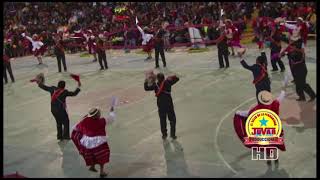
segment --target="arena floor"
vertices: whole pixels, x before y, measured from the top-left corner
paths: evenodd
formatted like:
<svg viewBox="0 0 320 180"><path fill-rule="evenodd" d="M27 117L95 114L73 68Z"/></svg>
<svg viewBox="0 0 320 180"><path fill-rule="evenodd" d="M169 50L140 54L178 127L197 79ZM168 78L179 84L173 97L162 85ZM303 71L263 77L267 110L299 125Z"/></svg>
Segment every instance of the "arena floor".
<svg viewBox="0 0 320 180"><path fill-rule="evenodd" d="M174 53L166 53L168 69L159 69L167 74L174 72L181 76L180 80L173 88L172 92L177 118L177 140L173 142L170 138L164 142L161 138L160 125L154 92L145 92L143 88L144 76L144 71L154 67L154 61L144 62L145 55L133 52L126 54L119 50L107 51L107 56L110 69L105 71L99 71L99 66L97 62L93 63L91 57L80 58L79 54L66 55L69 72L80 74L82 83L81 91L78 96L67 99L68 109L70 117L70 128L84 116L90 107L100 106L105 113L109 110L110 101L112 96L117 96L121 101L116 109L117 117L116 122L106 129L110 137L109 142L111 150L111 162L106 166L110 177L291 177L299 178L316 177L316 103L296 102L295 86L291 84L287 89L287 95L281 107L281 118L284 124L286 152L280 152L280 165L278 169L267 167L265 161L251 161L251 151L243 146L233 130L233 116L236 110L245 110L256 103L255 94L255 89L252 83L252 74L241 67L239 60L235 57L230 58L231 68L219 70L216 46L211 46L209 52L195 53L187 53L184 49L178 48ZM45 66L38 66L33 56L15 59L12 63L13 71L17 82L4 85L4 173L9 174L17 171L26 177L98 177L98 174L88 171L84 161L77 151L72 141L59 143L56 138L56 126L55 121L50 111L50 97L48 93L38 88L36 84L28 82L39 72L44 72L46 77L46 84L55 86L60 78L67 81L67 89L72 90L76 89L76 83L69 77L68 73L57 73L58 69L56 59L51 57L44 58ZM307 81L316 91L316 41L309 41L306 49L308 73ZM272 78L272 91L276 97L280 93L284 73L269 73ZM250 64L254 62L259 52L255 44L250 44L245 57ZM288 69L288 58L283 59Z"/></svg>

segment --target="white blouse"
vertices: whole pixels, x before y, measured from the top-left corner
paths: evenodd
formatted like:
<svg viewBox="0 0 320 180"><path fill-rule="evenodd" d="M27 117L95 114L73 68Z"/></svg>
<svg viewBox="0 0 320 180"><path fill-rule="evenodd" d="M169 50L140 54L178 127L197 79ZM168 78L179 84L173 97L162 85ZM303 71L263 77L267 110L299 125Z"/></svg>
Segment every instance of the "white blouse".
<svg viewBox="0 0 320 180"><path fill-rule="evenodd" d="M140 32L142 36L143 42L142 40L142 45L146 45L150 40L153 36L152 34L147 34L143 31L141 27L137 25L137 27Z"/></svg>
<svg viewBox="0 0 320 180"><path fill-rule="evenodd" d="M34 41L31 37L27 36L25 36L32 44L32 48L33 46L32 51L34 51L40 49L44 44L40 41ZM24 37L24 34L23 35Z"/></svg>

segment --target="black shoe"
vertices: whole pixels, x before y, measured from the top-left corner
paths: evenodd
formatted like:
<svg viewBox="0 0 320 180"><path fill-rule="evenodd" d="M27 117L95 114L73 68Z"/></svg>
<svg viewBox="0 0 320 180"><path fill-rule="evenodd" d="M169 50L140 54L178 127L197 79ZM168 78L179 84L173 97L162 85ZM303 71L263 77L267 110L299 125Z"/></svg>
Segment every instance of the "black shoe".
<svg viewBox="0 0 320 180"><path fill-rule="evenodd" d="M167 137L167 135L162 135L162 139L165 140Z"/></svg>
<svg viewBox="0 0 320 180"><path fill-rule="evenodd" d="M273 69L270 71L274 72L278 71L278 69Z"/></svg>
<svg viewBox="0 0 320 180"><path fill-rule="evenodd" d="M281 72L285 72L285 69L281 69Z"/></svg>
<svg viewBox="0 0 320 180"><path fill-rule="evenodd" d="M104 68L100 68L100 70L104 70Z"/></svg>
<svg viewBox="0 0 320 180"><path fill-rule="evenodd" d="M69 137L66 137L62 139L66 140L71 140L71 138Z"/></svg>
<svg viewBox="0 0 320 180"><path fill-rule="evenodd" d="M104 174L100 174L100 178L104 178L104 177L108 176L108 173L102 173Z"/></svg>
<svg viewBox="0 0 320 180"><path fill-rule="evenodd" d="M304 98L299 97L301 98L296 99L296 101L306 101L306 99Z"/></svg>
<svg viewBox="0 0 320 180"><path fill-rule="evenodd" d="M96 62L98 60L95 59L91 62Z"/></svg>
<svg viewBox="0 0 320 180"><path fill-rule="evenodd" d="M270 166L271 166L271 160L267 160L267 165Z"/></svg>
<svg viewBox="0 0 320 180"><path fill-rule="evenodd" d="M174 135L170 137L174 140L178 138L176 137L178 136Z"/></svg>
<svg viewBox="0 0 320 180"><path fill-rule="evenodd" d="M292 79L291 83L295 83L294 79L293 81Z"/></svg>
<svg viewBox="0 0 320 180"><path fill-rule="evenodd" d="M229 66L224 67L227 68L229 68Z"/></svg>
<svg viewBox="0 0 320 180"><path fill-rule="evenodd" d="M155 67L156 69L160 67L158 66Z"/></svg>
<svg viewBox="0 0 320 180"><path fill-rule="evenodd" d="M311 98L308 102L313 102L316 98L316 96L312 97Z"/></svg>
<svg viewBox="0 0 320 180"><path fill-rule="evenodd" d="M275 168L277 168L278 170L279 164L279 160L277 160L279 159L275 160Z"/></svg>
<svg viewBox="0 0 320 180"><path fill-rule="evenodd" d="M224 66L220 66L220 69L224 68Z"/></svg>
<svg viewBox="0 0 320 180"><path fill-rule="evenodd" d="M96 167L91 167L90 166L89 171L95 172L99 172L94 168Z"/></svg>

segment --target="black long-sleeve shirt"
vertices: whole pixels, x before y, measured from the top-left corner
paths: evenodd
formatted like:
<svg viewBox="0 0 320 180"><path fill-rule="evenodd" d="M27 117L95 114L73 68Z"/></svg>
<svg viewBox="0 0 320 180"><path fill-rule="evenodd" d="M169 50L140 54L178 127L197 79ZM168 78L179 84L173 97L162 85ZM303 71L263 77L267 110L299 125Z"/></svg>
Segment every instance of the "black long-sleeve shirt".
<svg viewBox="0 0 320 180"><path fill-rule="evenodd" d="M173 105L172 101L171 92L171 86L178 82L179 80L179 78L175 76L170 80L168 79L165 80L163 90L157 97L157 103L158 107L161 107ZM161 83L155 83L155 82L149 86L147 81L144 82L144 87L145 91L153 91L156 93L158 92L161 85Z"/></svg>
<svg viewBox="0 0 320 180"><path fill-rule="evenodd" d="M76 90L72 92L72 91L65 90L59 95L55 101L51 102L51 111L53 108L60 109L65 109L66 97L71 96L75 96L80 92L80 88L77 88ZM39 87L44 90L50 93L51 97L55 91L56 90L60 88L53 86L47 86L43 84L39 84Z"/></svg>
<svg viewBox="0 0 320 180"><path fill-rule="evenodd" d="M241 60L240 62L242 66L246 69L250 70L252 73L254 77L254 81L258 79L262 76L263 72L262 65L257 64L249 65L244 61L246 60ZM256 88L259 89L262 87L267 87L265 88L270 89L270 80L266 71L265 74L263 78L255 84Z"/></svg>

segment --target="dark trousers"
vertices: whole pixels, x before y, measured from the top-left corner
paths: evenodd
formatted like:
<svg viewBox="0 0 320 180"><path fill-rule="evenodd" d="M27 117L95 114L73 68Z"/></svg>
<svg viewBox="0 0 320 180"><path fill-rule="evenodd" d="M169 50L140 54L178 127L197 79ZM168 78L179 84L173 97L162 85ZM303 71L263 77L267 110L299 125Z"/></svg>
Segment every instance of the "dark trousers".
<svg viewBox="0 0 320 180"><path fill-rule="evenodd" d="M224 62L225 60L226 67L229 67L229 61L228 56L229 52L228 51L228 47L224 48L218 48L218 55L220 69L221 68L225 67L224 66ZM224 58L224 61L223 60Z"/></svg>
<svg viewBox="0 0 320 180"><path fill-rule="evenodd" d="M6 63L8 62L3 62L3 68L4 66L3 72L5 83L8 83L7 72L6 72L7 70L9 74L12 82L16 81L15 80L12 72L11 64L10 62Z"/></svg>
<svg viewBox="0 0 320 180"><path fill-rule="evenodd" d="M98 59L101 69L105 69L103 68L108 69L108 66L106 58L106 53L105 52L103 53L98 53ZM104 67L103 65L104 62ZM103 60L103 64L102 62Z"/></svg>
<svg viewBox="0 0 320 180"><path fill-rule="evenodd" d="M166 67L166 62L165 58L164 49L163 47L155 47L155 63L156 67L159 67L159 54L161 55L162 63L163 61L163 66Z"/></svg>
<svg viewBox="0 0 320 180"><path fill-rule="evenodd" d="M64 70L65 71L67 71L66 61L65 58L65 54L60 54L62 55L56 55L57 60L58 64L58 69L60 73L61 71L61 62L62 62Z"/></svg>
<svg viewBox="0 0 320 180"><path fill-rule="evenodd" d="M258 99L258 95L260 92L265 90L271 92L271 88L270 84L271 84L269 80L262 80L262 81L258 83L255 85L256 89L256 98L259 105L260 103Z"/></svg>
<svg viewBox="0 0 320 180"><path fill-rule="evenodd" d="M316 97L316 95L314 91L306 81L307 72L306 68L302 67L293 67L292 70L296 87L296 92L298 96L302 99L305 99L305 95L304 92L305 92L312 98ZM301 65L296 65L299 66ZM301 66L303 66L302 64Z"/></svg>
<svg viewBox="0 0 320 180"><path fill-rule="evenodd" d="M270 59L271 59L271 63L273 70L278 70L277 64L277 62L281 70L282 71L286 70L285 69L284 63L282 62L281 58L277 57L278 58L272 58L274 59L271 58L274 53L278 53L276 52L271 52Z"/></svg>
<svg viewBox="0 0 320 180"><path fill-rule="evenodd" d="M170 124L170 134L171 136L175 136L176 128L176 119L175 112L173 106L169 106L171 107L164 107L158 108L158 111L160 119L160 124L162 135L167 135L167 125L166 118L168 115L168 117Z"/></svg>
<svg viewBox="0 0 320 180"><path fill-rule="evenodd" d="M263 64L264 62L267 67L268 64L267 57L265 52L261 52L261 56L263 57L263 62L264 60Z"/></svg>
<svg viewBox="0 0 320 180"><path fill-rule="evenodd" d="M52 109L51 111L56 121L57 127L57 139L65 139L70 138L69 127L69 118L67 113L66 110L62 109L63 110L56 109Z"/></svg>

